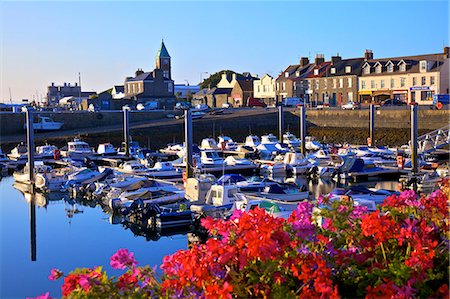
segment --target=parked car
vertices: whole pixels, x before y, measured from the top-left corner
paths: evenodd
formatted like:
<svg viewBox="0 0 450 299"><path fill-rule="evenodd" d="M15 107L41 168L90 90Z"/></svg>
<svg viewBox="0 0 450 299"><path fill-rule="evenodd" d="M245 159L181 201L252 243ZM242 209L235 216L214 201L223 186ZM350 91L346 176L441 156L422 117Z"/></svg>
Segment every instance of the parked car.
<svg viewBox="0 0 450 299"><path fill-rule="evenodd" d="M316 108L317 110L321 110L329 108L331 106L327 103L323 103L321 104L317 104Z"/></svg>
<svg viewBox="0 0 450 299"><path fill-rule="evenodd" d="M381 105L382 106L405 106L406 104L406 103L400 100L396 99L388 99L384 101L383 101Z"/></svg>
<svg viewBox="0 0 450 299"><path fill-rule="evenodd" d="M225 109L230 108L230 104L228 103L223 103L222 106L222 108L227 108Z"/></svg>
<svg viewBox="0 0 450 299"><path fill-rule="evenodd" d="M348 110L353 110L358 109L360 108L360 104L358 103L352 102L354 101L350 101L346 103L341 106L343 108L341 109Z"/></svg>
<svg viewBox="0 0 450 299"><path fill-rule="evenodd" d="M158 102L150 101L149 102L143 103L141 103L137 104L136 109L139 110L154 110L158 108Z"/></svg>
<svg viewBox="0 0 450 299"><path fill-rule="evenodd" d="M303 101L299 98L295 97L288 97L283 100L283 106L288 107L295 107L304 105Z"/></svg>
<svg viewBox="0 0 450 299"><path fill-rule="evenodd" d="M264 103L264 101L260 99L252 98L251 97L248 101L248 106L251 107L265 107L263 108L267 107L266 103Z"/></svg>
<svg viewBox="0 0 450 299"><path fill-rule="evenodd" d="M187 102L180 102L176 103L174 110L175 109L176 110L185 110L191 108L191 104Z"/></svg>

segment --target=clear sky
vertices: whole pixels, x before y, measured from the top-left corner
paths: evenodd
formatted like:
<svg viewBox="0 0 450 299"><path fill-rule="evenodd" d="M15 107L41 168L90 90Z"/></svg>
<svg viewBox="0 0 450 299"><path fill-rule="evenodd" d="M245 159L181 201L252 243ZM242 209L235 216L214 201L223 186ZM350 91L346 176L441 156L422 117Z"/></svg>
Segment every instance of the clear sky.
<svg viewBox="0 0 450 299"><path fill-rule="evenodd" d="M198 84L202 72L212 73L225 69L262 75L266 72L276 77L287 65L297 63L301 56L309 56L313 59L316 53L324 53L326 60L338 52L343 58L361 57L366 49L373 49L374 58L443 52L443 46L449 44L449 1L352 1L348 2L334 1L281 1L173 2L6 2L0 1L0 22L1 88L0 101L9 102L9 87L14 101L18 102L23 98L42 97L50 83L76 82L81 71L83 91L101 91L124 82L125 77L133 75L138 67L150 72L155 66L155 57L163 37L172 60L172 76L177 84Z"/></svg>

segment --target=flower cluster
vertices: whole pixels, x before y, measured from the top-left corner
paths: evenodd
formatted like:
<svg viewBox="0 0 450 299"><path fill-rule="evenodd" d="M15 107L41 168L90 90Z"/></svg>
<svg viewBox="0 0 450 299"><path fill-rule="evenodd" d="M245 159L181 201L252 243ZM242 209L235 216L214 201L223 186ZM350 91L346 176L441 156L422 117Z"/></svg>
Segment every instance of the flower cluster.
<svg viewBox="0 0 450 299"><path fill-rule="evenodd" d="M258 298L336 298L340 297L395 298L427 297L448 298L449 231L448 202L449 185L447 180L442 188L426 197L419 197L412 190L388 197L376 212L369 212L363 207L355 205L351 198L345 197L331 203L326 197L321 197L320 209L307 202L301 203L288 219L275 218L258 208L247 212L236 212L229 221L204 218L200 224L209 231L210 238L203 244L195 244L189 248L165 257L161 266L164 273L161 279L157 277L154 269L147 267L138 267L133 254L122 248L111 257L111 267L126 270L119 278L110 277L100 268L77 270L64 277L62 292L64 297L108 297L113 298L132 297L189 298ZM64 276L61 271L53 269L49 278L53 280ZM48 293L40 298L50 298Z"/></svg>

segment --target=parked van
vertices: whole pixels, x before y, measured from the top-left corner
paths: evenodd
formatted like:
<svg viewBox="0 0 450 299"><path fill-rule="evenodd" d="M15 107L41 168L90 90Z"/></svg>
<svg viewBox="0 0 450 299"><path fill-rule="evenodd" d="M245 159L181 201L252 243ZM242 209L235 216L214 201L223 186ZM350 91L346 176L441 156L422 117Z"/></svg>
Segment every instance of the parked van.
<svg viewBox="0 0 450 299"><path fill-rule="evenodd" d="M289 98L285 98L282 103L283 103L283 106L288 107L294 107L305 104L304 103L300 98L294 97L287 97Z"/></svg>
<svg viewBox="0 0 450 299"><path fill-rule="evenodd" d="M248 106L251 107L264 107L264 108L268 106L264 103L264 101L263 100L254 98L249 98L248 102Z"/></svg>

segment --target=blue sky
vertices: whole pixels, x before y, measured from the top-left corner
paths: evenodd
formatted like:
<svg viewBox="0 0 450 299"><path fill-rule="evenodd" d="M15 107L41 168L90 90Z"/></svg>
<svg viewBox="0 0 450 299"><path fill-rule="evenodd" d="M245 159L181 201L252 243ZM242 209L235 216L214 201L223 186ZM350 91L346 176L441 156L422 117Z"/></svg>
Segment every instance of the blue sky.
<svg viewBox="0 0 450 299"><path fill-rule="evenodd" d="M386 57L443 52L443 45L449 45L449 1L348 1L296 1L282 2L278 1L224 2L209 1L157 2L141 2L0 2L0 22L1 88L0 101L9 101L9 87L15 101L45 94L47 85L51 83L76 82L81 71L83 91L102 91L114 85L122 84L126 76L131 76L138 67L150 72L155 67L155 56L163 37L172 59L172 76L176 83L198 84L202 72L212 73L225 69L262 75L268 73L275 76L288 65L297 63L301 56L309 56L313 59L316 53L324 53L326 59L337 53L346 58L363 56L365 49L372 49L375 57Z"/></svg>

